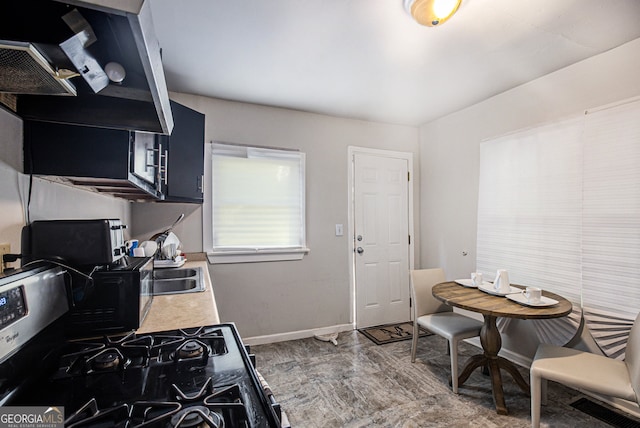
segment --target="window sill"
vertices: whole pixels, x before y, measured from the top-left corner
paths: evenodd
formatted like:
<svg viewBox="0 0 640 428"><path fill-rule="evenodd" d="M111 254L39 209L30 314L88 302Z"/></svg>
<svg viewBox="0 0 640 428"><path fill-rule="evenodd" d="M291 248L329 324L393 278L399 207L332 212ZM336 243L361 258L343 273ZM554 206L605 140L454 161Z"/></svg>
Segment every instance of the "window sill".
<svg viewBox="0 0 640 428"><path fill-rule="evenodd" d="M207 252L207 257L210 264L248 263L256 262L285 261L301 260L310 250L307 248L302 248L298 249L263 249L249 250L227 251L211 251Z"/></svg>

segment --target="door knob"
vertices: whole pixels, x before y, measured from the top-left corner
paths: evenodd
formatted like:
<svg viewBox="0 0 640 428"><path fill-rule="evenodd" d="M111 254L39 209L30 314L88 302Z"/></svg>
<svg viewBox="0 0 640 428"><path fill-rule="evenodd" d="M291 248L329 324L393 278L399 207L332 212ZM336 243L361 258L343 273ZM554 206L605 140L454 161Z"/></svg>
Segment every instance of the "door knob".
<svg viewBox="0 0 640 428"><path fill-rule="evenodd" d="M364 251L365 250L361 247L357 247L357 250L355 250L359 253L357 254L362 254Z"/></svg>

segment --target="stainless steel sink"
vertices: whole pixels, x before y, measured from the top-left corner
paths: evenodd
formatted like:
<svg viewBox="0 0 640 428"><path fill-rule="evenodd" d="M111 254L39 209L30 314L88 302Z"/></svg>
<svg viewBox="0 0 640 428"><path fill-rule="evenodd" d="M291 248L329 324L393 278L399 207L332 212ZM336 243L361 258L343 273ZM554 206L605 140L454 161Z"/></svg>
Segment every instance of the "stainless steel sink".
<svg viewBox="0 0 640 428"><path fill-rule="evenodd" d="M202 268L185 268L181 269L159 269L154 271L154 295L180 294L185 293L202 292L205 288L202 272Z"/></svg>
<svg viewBox="0 0 640 428"><path fill-rule="evenodd" d="M191 278L198 274L198 270L191 268L183 268L181 269L161 269L155 270L154 275L154 279L158 280L165 279Z"/></svg>

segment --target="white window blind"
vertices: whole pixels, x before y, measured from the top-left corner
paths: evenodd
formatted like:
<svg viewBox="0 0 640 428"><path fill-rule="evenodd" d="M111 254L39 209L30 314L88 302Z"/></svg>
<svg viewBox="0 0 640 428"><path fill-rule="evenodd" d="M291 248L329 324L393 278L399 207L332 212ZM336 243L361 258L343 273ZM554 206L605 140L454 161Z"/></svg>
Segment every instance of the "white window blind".
<svg viewBox="0 0 640 428"><path fill-rule="evenodd" d="M584 147L582 281L585 318L592 334L602 349L612 356L621 356L626 345L626 334L640 309L640 101L587 113L585 118Z"/></svg>
<svg viewBox="0 0 640 428"><path fill-rule="evenodd" d="M580 293L580 267L581 183L582 165L579 146L582 125L580 120L571 120L514 134L481 144L477 250L477 269L492 279L497 269L508 269L510 282L540 287L557 293L579 303Z"/></svg>
<svg viewBox="0 0 640 428"><path fill-rule="evenodd" d="M481 144L477 250L477 269L492 279L497 269L507 269L512 283L535 286L558 293L575 302L580 302L580 266L581 184L582 164L580 150L581 121L576 119L520 132ZM579 325L580 311L578 305L571 317L560 320L532 320L539 341L564 345L574 336ZM499 328L506 328L505 319L499 319Z"/></svg>
<svg viewBox="0 0 640 428"><path fill-rule="evenodd" d="M560 294L583 307L589 329L604 352L613 357L622 358L629 329L640 307L640 152L640 101L591 112L578 119L567 120L508 135L481 144L478 225L477 269L492 278L497 268L508 269L512 283L538 286Z"/></svg>
<svg viewBox="0 0 640 428"><path fill-rule="evenodd" d="M300 152L222 144L212 144L212 218L213 252L226 252L235 254L289 250L306 249L305 230L305 154Z"/></svg>

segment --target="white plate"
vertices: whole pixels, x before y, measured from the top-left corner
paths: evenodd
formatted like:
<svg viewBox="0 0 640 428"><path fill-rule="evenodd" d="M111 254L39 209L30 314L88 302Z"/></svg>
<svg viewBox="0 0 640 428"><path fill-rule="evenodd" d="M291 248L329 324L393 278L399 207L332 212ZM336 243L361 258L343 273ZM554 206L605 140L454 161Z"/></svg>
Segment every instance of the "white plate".
<svg viewBox="0 0 640 428"><path fill-rule="evenodd" d="M510 287L510 291L506 293L504 293L497 291L493 288L493 284L489 284L489 286L486 286L484 282L483 285L479 286L478 289L489 294L490 294L503 297L504 296L510 295L516 293L521 293L521 289L513 287Z"/></svg>
<svg viewBox="0 0 640 428"><path fill-rule="evenodd" d="M139 244L139 248L143 249L144 255L145 256L147 257L154 256L157 251L158 247L158 246L157 242L153 241L144 241Z"/></svg>
<svg viewBox="0 0 640 428"><path fill-rule="evenodd" d="M510 300L526 306L537 307L544 307L553 306L559 302L555 300L544 296L541 297L541 301L538 303L532 303L528 301L526 297L523 294L520 293L516 294L512 294L505 296Z"/></svg>
<svg viewBox="0 0 640 428"><path fill-rule="evenodd" d="M473 284L471 279L457 279L453 281L465 287L472 288L477 288L477 286ZM487 287L491 287L492 285L491 283L484 281L483 286Z"/></svg>

